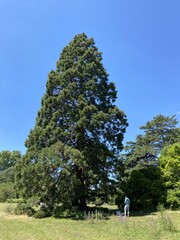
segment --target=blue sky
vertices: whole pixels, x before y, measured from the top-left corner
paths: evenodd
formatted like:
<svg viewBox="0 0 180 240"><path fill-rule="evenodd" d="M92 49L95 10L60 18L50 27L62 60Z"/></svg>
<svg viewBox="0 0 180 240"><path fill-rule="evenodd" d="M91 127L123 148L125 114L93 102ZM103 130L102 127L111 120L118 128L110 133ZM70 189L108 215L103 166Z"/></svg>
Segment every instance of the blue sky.
<svg viewBox="0 0 180 240"><path fill-rule="evenodd" d="M115 83L118 93L117 106L127 114L129 125L124 141L134 140L136 135L140 133L139 127L144 124L158 114L169 116L175 115L180 122L180 4L180 0L65 0L0 0L0 75L0 151L7 150L19 150L25 154L24 142L29 133L30 129L34 127L37 112L40 107L40 102L45 92L45 86L50 70L55 69L56 63L63 48L72 40L75 35L83 32L89 37L93 37L98 48L103 54L103 64L109 74L109 80Z"/></svg>

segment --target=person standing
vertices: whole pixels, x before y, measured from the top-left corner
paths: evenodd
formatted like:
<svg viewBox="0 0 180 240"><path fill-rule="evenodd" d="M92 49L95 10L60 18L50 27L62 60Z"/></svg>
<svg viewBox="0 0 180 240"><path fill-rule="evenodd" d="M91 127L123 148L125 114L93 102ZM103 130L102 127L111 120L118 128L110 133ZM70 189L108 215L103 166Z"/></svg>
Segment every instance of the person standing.
<svg viewBox="0 0 180 240"><path fill-rule="evenodd" d="M130 200L126 195L124 202L125 206L124 207L124 214L125 218L127 215L129 217L130 204Z"/></svg>

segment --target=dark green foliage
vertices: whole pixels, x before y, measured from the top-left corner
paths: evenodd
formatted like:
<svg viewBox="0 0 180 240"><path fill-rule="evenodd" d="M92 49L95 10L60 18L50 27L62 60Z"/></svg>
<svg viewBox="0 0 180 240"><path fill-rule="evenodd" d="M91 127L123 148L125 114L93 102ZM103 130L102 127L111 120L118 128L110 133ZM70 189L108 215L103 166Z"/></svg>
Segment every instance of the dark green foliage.
<svg viewBox="0 0 180 240"><path fill-rule="evenodd" d="M144 139L145 137L147 144L149 141L149 145L153 147L156 151L157 156L165 146L169 146L176 142L180 141L180 132L178 128L176 127L178 122L174 114L172 117L168 117L161 115L156 115L158 116L154 117L152 121L147 122L145 126L141 126L140 129L144 130L145 134Z"/></svg>
<svg viewBox="0 0 180 240"><path fill-rule="evenodd" d="M67 208L66 206L62 205L60 206L56 206L52 213L52 215L56 218L68 218L79 219L83 219L84 213L84 211L79 211L77 207L74 207L70 206Z"/></svg>
<svg viewBox="0 0 180 240"><path fill-rule="evenodd" d="M159 203L164 203L164 202L166 198L166 192L164 186L163 188L163 183L161 175L159 168L152 166L150 166L145 168L137 170L132 171L128 180L124 185L124 190L126 194L130 197L131 201L131 209L136 210L155 210Z"/></svg>
<svg viewBox="0 0 180 240"><path fill-rule="evenodd" d="M152 121L147 122L145 126L140 127L140 129L144 130L144 135L138 135L135 142L128 142L124 149L125 150L124 154L121 154L120 157L121 164L117 170L119 173L119 178L121 189L132 198L132 208L137 209L145 209L156 208L158 203L165 203L166 199L166 189L163 184L161 173L158 166L158 157L161 151L164 146L169 146L180 139L180 134L179 130L176 126L178 122L177 121L174 116L170 117L166 117L162 115L157 115L159 116L154 117Z"/></svg>
<svg viewBox="0 0 180 240"><path fill-rule="evenodd" d="M145 167L149 165L157 165L158 156L160 153L163 147L172 145L174 143L178 142L180 139L180 132L178 128L176 126L178 122L175 118L175 116L170 117L166 117L162 115L156 115L158 116L154 117L152 121L148 121L145 126L140 127L140 129L144 130L144 135L138 135L135 142L128 142L125 148L126 153L125 154L125 163L127 167L125 168L131 169Z"/></svg>
<svg viewBox="0 0 180 240"><path fill-rule="evenodd" d="M121 189L118 189L115 200L115 204L117 205L119 209L123 210L124 208L124 204L125 194L122 188L122 187L121 185Z"/></svg>
<svg viewBox="0 0 180 240"><path fill-rule="evenodd" d="M26 214L30 217L34 217L34 214L36 214L35 210L33 208L29 208L26 210Z"/></svg>
<svg viewBox="0 0 180 240"><path fill-rule="evenodd" d="M49 216L49 213L41 210L40 210L36 212L35 212L33 216L35 218L39 218L37 219L44 218L45 218Z"/></svg>
<svg viewBox="0 0 180 240"><path fill-rule="evenodd" d="M113 192L113 182L110 177L118 160L119 153L122 149L122 141L127 125L126 115L114 105L117 95L114 83L108 81L108 75L102 64L102 53L99 52L92 38L88 39L84 33L76 36L63 50L57 63L56 70L49 73L48 79L46 85L46 92L41 102L41 106L36 119L36 125L30 132L25 144L27 148L27 153L17 167L17 180L18 186L24 197L28 198L34 195L38 196L41 201L46 203L49 208L53 208L55 204L60 202L68 208L76 206L80 209L86 208L86 201L96 197L104 198L106 191Z"/></svg>

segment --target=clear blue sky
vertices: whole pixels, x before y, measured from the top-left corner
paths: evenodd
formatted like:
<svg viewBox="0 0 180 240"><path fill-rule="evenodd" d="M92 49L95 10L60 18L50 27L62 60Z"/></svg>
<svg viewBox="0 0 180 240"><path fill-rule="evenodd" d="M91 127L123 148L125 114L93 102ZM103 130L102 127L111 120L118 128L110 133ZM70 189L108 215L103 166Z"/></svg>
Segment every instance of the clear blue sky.
<svg viewBox="0 0 180 240"><path fill-rule="evenodd" d="M180 122L180 0L174 0L15 0L0 0L0 118L0 151L7 150L19 150L25 154L24 142L30 131L34 126L41 99L45 92L45 86L48 74L55 67L61 51L73 38L77 34L84 32L89 37L93 37L99 50L103 52L103 64L109 74L109 80L115 82L118 92L117 106L127 114L129 125L124 141L134 140L136 135L140 133L139 127L144 124L158 114L169 116L176 115Z"/></svg>

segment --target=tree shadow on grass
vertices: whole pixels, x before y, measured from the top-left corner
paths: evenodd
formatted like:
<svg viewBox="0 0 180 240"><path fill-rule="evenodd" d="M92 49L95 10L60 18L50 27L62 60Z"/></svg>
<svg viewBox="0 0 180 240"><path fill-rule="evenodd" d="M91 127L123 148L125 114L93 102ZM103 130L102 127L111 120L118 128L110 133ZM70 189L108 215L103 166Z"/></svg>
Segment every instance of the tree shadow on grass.
<svg viewBox="0 0 180 240"><path fill-rule="evenodd" d="M152 211L137 211L135 212L131 212L130 215L132 217L139 217L151 215L156 215L156 213Z"/></svg>
<svg viewBox="0 0 180 240"><path fill-rule="evenodd" d="M111 209L107 207L89 207L85 210L84 211L80 211L70 212L66 214L61 214L54 216L55 218L64 219L69 219L78 221L79 220L101 220L108 220L111 218L109 217L115 216L120 217L120 218L124 216L124 212L117 208L113 209ZM155 215L156 213L152 211L134 211L130 212L130 217L140 217L150 215Z"/></svg>
<svg viewBox="0 0 180 240"><path fill-rule="evenodd" d="M86 210L82 211L64 212L58 212L60 213L53 216L56 218L63 219L80 220L106 220L110 219L110 216L116 214L116 212L114 209L113 211L107 208L103 207L88 207Z"/></svg>

